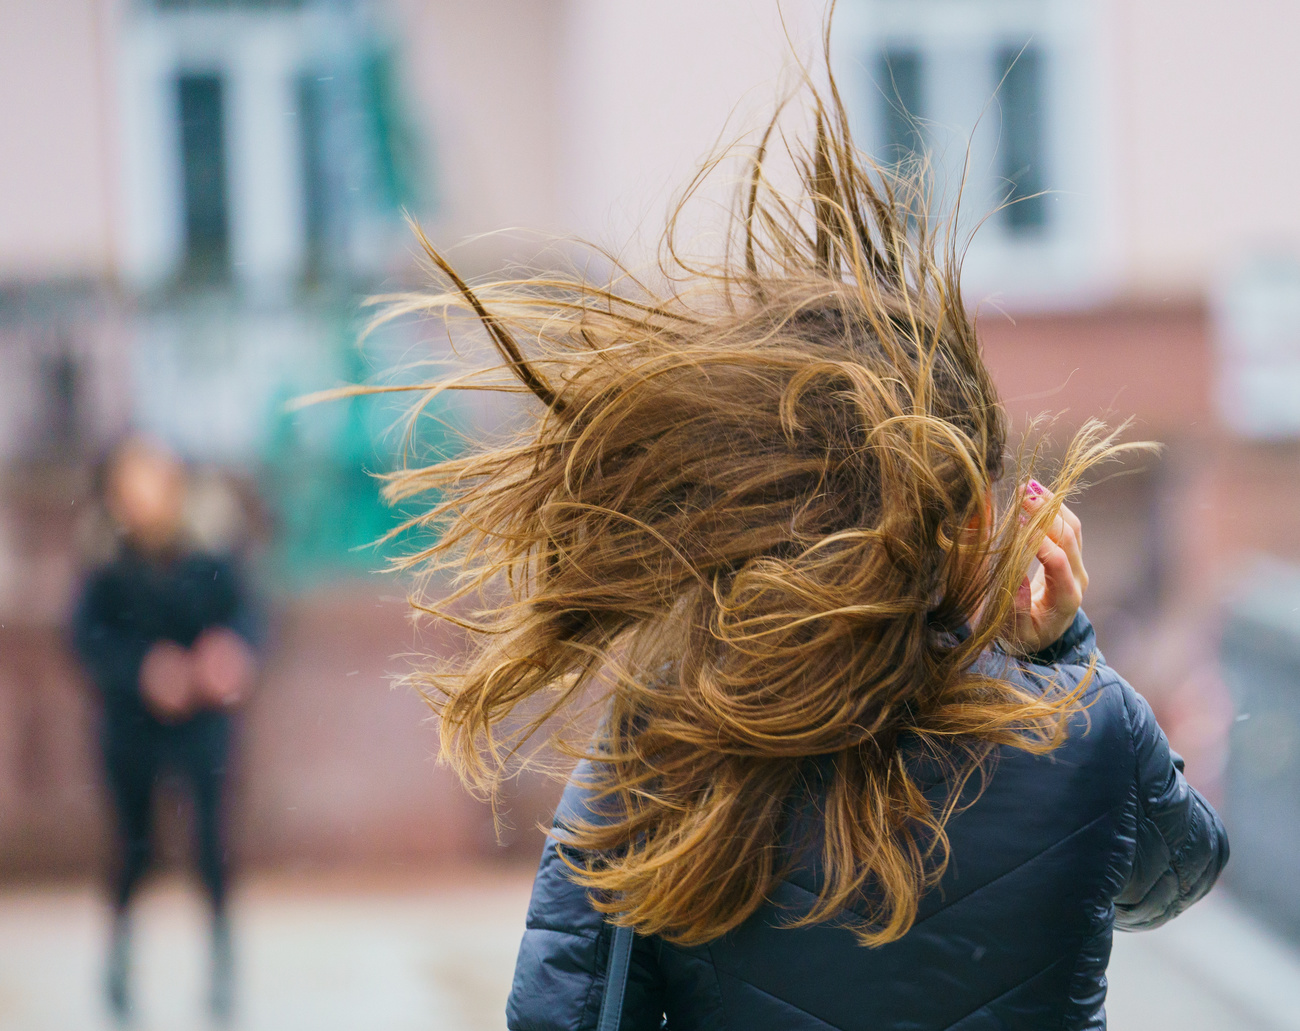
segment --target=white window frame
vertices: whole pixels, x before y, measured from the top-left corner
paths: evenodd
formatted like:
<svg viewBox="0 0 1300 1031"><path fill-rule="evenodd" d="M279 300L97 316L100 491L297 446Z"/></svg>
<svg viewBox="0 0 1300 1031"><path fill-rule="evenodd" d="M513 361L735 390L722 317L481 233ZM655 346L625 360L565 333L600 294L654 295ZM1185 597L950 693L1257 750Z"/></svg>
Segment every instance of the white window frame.
<svg viewBox="0 0 1300 1031"><path fill-rule="evenodd" d="M316 8L248 10L155 10L139 6L124 21L118 66L122 148L123 272L128 284L146 291L169 283L182 267L185 243L176 79L185 72L216 73L222 77L232 280L244 295L267 300L286 298L304 269L306 225L301 136L297 122L297 81L323 57L347 45L348 17Z"/></svg>
<svg viewBox="0 0 1300 1031"><path fill-rule="evenodd" d="M928 110L921 112L941 204L951 204L970 147L962 205L962 230L969 231L1000 202L1010 186L998 177L995 60L998 49L1030 40L1043 56L1047 204L1048 222L1039 232L1011 233L996 215L983 223L967 252L963 280L968 299L1020 310L1087 306L1116 291L1118 242L1109 141L1106 56L1102 41L1108 3L1077 0L842 0L837 10L833 59L839 83L852 111L858 141L868 152L879 151L884 135L879 119L881 86L872 80L877 57L887 49L912 48L923 54L923 92Z"/></svg>

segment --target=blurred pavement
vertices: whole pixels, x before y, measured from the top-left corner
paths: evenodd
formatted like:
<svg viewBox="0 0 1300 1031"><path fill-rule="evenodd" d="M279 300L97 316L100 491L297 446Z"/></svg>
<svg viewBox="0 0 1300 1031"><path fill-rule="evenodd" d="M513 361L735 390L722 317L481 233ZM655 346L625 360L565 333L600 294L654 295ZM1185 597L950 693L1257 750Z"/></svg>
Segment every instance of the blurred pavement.
<svg viewBox="0 0 1300 1031"><path fill-rule="evenodd" d="M383 886L362 880L330 882L307 876L305 885L284 877L247 882L237 893L233 912L239 975L236 1029L240 1031L473 1031L504 1028L503 1010L532 878L528 872L482 877L460 871L443 884ZM102 952L108 912L93 887L78 889L8 890L0 894L0 1027L7 1031L98 1031L114 1027L102 1010ZM212 1026L205 1018L207 967L205 916L197 889L177 878L147 888L136 909L135 993L138 1031L185 1031Z"/></svg>
<svg viewBox="0 0 1300 1031"><path fill-rule="evenodd" d="M433 882L396 884L281 877L256 879L241 891L237 903L242 995L238 1029L250 1031L415 1031L496 1031L504 1027L503 1008L531 880L526 873L488 871L461 871ZM1110 1031L1289 1031L1300 1027L1300 953L1274 938L1220 892L1160 932L1117 936L1111 975ZM100 1011L100 950L105 930L105 911L93 888L8 889L0 893L0 1026L7 1031L94 1031L111 1026ZM197 894L177 879L153 886L139 906L137 976L140 1031L201 1028L206 971L202 915Z"/></svg>

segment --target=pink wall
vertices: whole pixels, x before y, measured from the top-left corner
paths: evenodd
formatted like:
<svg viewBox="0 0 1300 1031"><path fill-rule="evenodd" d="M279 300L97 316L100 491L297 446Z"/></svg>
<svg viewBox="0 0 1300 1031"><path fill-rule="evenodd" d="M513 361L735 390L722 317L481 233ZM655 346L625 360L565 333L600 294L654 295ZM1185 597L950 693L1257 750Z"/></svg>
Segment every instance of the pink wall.
<svg viewBox="0 0 1300 1031"><path fill-rule="evenodd" d="M1205 312L1198 306L1165 304L1109 308L1070 315L1020 316L1013 320L989 308L978 322L987 360L1010 412L1017 418L1067 409L1065 425L1076 425L1089 416L1116 422L1132 417L1136 421L1131 436L1204 436L1216 432L1211 406L1212 359Z"/></svg>
<svg viewBox="0 0 1300 1031"><path fill-rule="evenodd" d="M1120 60L1117 86L1122 223L1127 227L1126 253L1130 288L1149 293L1203 289L1217 270L1243 252L1260 247L1280 247L1292 254L1300 251L1300 193L1294 184L1300 159L1300 77L1297 73L1295 43L1300 36L1300 6L1285 0L1119 0L1113 5Z"/></svg>
<svg viewBox="0 0 1300 1031"><path fill-rule="evenodd" d="M0 15L0 140L3 144L0 162L0 280L35 281L50 278L103 277L111 272L113 243L111 222L113 102L109 88L113 50L106 43L106 21L113 16L114 0L6 0Z"/></svg>
<svg viewBox="0 0 1300 1031"><path fill-rule="evenodd" d="M563 5L546 0L500 0L466 3L455 0L388 0L388 24L402 48L404 70L416 112L434 146L435 174L443 203L430 228L439 246L450 246L469 236L517 227L556 232L556 213L560 112L557 107L556 82L562 49ZM487 242L483 249L493 256L517 247L517 242Z"/></svg>
<svg viewBox="0 0 1300 1031"><path fill-rule="evenodd" d="M568 5L561 102L564 117L560 209L564 223L576 232L620 250L638 235L642 254L657 244L671 197L688 182L700 162L717 147L762 124L774 107L791 64L789 37L806 56L813 54L821 4L812 0L787 0L781 5L743 0L662 0L651 5L632 0L572 0ZM726 204L731 184L721 179L709 195Z"/></svg>

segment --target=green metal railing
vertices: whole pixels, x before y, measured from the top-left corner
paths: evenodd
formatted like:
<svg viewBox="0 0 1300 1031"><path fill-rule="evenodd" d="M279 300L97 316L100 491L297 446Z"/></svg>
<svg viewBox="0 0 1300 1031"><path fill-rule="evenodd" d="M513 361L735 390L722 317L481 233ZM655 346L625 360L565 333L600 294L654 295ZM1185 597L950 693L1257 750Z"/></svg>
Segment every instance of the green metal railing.
<svg viewBox="0 0 1300 1031"><path fill-rule="evenodd" d="M269 414L261 465L262 492L274 516L275 532L267 563L276 583L291 591L311 587L335 578L368 574L386 568L394 557L413 546L411 540L388 539L405 516L381 501L382 476L398 468L409 448L424 463L454 455L459 445L458 414L445 394L422 411L414 437L405 436L406 414L419 398L419 394L373 394L326 401L299 411L291 409L292 392L285 389ZM373 382L369 366L385 367L382 345L379 358L357 346L354 321L336 317L334 350L343 383ZM382 382L389 384L401 381L389 373Z"/></svg>

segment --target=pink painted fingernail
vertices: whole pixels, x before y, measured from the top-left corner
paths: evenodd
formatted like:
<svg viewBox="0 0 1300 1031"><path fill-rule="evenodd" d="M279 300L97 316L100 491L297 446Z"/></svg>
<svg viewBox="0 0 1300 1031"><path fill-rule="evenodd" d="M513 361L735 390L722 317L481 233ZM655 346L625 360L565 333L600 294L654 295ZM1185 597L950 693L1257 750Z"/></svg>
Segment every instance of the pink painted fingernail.
<svg viewBox="0 0 1300 1031"><path fill-rule="evenodd" d="M1036 497L1044 494L1045 490L1039 482L1035 479L1031 479L1028 483L1027 490L1031 495Z"/></svg>

